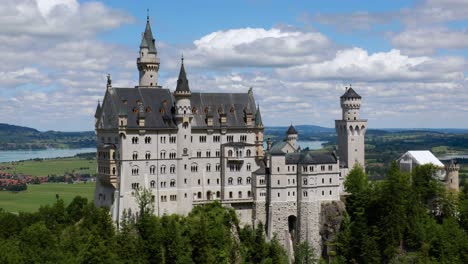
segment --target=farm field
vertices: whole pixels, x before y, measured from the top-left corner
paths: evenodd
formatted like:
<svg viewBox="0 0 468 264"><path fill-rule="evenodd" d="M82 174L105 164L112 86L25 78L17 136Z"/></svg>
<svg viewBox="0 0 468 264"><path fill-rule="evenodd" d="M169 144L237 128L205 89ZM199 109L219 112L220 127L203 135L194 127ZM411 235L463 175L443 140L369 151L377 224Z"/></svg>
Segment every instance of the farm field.
<svg viewBox="0 0 468 264"><path fill-rule="evenodd" d="M0 208L2 208L6 211L15 213L20 212L33 212L38 210L40 206L54 203L56 198L57 193L61 199L63 199L66 205L71 202L74 197L79 195L86 198L90 201L92 200L95 187L95 183L66 184L62 183L46 183L48 184L32 185L28 185L28 190L17 193L5 191L0 191Z"/></svg>
<svg viewBox="0 0 468 264"><path fill-rule="evenodd" d="M96 173L96 169L97 165L95 159L88 159L76 157L71 157L69 158L61 158L38 160L31 160L16 162L12 162L0 163L0 167L3 166L9 166L15 169L3 170L3 172L13 173L36 176L63 175L66 173L73 173L88 174L93 175Z"/></svg>

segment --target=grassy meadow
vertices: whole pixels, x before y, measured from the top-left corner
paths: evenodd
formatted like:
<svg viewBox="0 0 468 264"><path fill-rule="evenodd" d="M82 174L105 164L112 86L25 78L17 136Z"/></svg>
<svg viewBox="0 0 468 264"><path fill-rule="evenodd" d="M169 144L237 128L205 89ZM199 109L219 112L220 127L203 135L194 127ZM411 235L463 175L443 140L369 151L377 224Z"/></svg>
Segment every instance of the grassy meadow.
<svg viewBox="0 0 468 264"><path fill-rule="evenodd" d="M38 210L40 206L54 203L56 198L56 194L68 204L74 197L79 195L86 198L90 201L92 200L95 187L95 183L66 184L62 183L46 183L48 184L32 185L28 185L28 190L16 193L5 191L0 191L0 207L9 212L33 212Z"/></svg>
<svg viewBox="0 0 468 264"><path fill-rule="evenodd" d="M5 172L37 176L59 175L63 175L66 173L73 173L90 174L92 175L96 173L97 165L96 160L92 160L75 157L68 158L58 158L54 159L34 160L29 160L25 161L15 162L0 163L0 166L9 166L15 168L8 170L4 170Z"/></svg>

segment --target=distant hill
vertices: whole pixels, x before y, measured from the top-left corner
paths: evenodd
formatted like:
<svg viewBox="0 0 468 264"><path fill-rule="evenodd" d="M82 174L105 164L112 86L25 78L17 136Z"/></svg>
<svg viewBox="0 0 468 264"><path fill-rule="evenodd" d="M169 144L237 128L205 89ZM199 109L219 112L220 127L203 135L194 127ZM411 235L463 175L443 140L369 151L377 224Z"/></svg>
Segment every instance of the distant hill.
<svg viewBox="0 0 468 264"><path fill-rule="evenodd" d="M95 147L95 135L93 131L83 132L66 132L50 131L42 132L32 128L0 123L0 150L18 150L35 149L58 148L70 148Z"/></svg>

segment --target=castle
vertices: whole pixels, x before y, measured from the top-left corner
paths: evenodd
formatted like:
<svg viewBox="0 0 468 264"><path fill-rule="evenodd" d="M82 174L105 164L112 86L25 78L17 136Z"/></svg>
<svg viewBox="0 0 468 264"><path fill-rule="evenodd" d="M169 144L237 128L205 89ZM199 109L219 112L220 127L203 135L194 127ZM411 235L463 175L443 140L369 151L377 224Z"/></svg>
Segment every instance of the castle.
<svg viewBox="0 0 468 264"><path fill-rule="evenodd" d="M293 241L307 241L318 251L321 246L319 223L321 204L339 200L343 190L343 183L349 169L356 163L364 164L364 137L367 127L367 121L359 118L361 98L351 87L341 97L342 118L335 122L338 139L338 153L318 153L300 149L298 142L298 132L291 124L284 139L277 142L268 141L264 150L264 126L259 108L256 104L252 89L244 93L212 93L194 92L190 86L182 58L177 85L174 91L158 86L158 73L160 61L148 18L141 42L139 56L136 61L139 73L139 85L132 88L114 88L109 75L105 94L102 104L97 106L95 117L97 144L98 176L94 199L97 206L109 207L114 221L118 222L125 210L139 211L134 196L137 189L145 188L151 191L155 214L188 214L194 206L206 204L216 200L225 206L235 209L242 224L257 225L260 221L265 225L268 238L275 236L289 249Z"/></svg>

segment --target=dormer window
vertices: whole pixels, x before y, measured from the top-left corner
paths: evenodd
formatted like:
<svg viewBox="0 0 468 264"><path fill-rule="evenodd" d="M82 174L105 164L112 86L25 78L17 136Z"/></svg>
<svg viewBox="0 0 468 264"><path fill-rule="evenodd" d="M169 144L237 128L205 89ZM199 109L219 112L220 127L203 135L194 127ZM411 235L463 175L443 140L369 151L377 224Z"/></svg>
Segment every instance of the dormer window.
<svg viewBox="0 0 468 264"><path fill-rule="evenodd" d="M148 106L145 111L148 113L152 112L152 108Z"/></svg>
<svg viewBox="0 0 468 264"><path fill-rule="evenodd" d="M197 108L195 107L192 108L192 113L196 114L197 112Z"/></svg>
<svg viewBox="0 0 468 264"><path fill-rule="evenodd" d="M165 109L164 108L160 108L159 110L160 114L164 114L165 113Z"/></svg>

